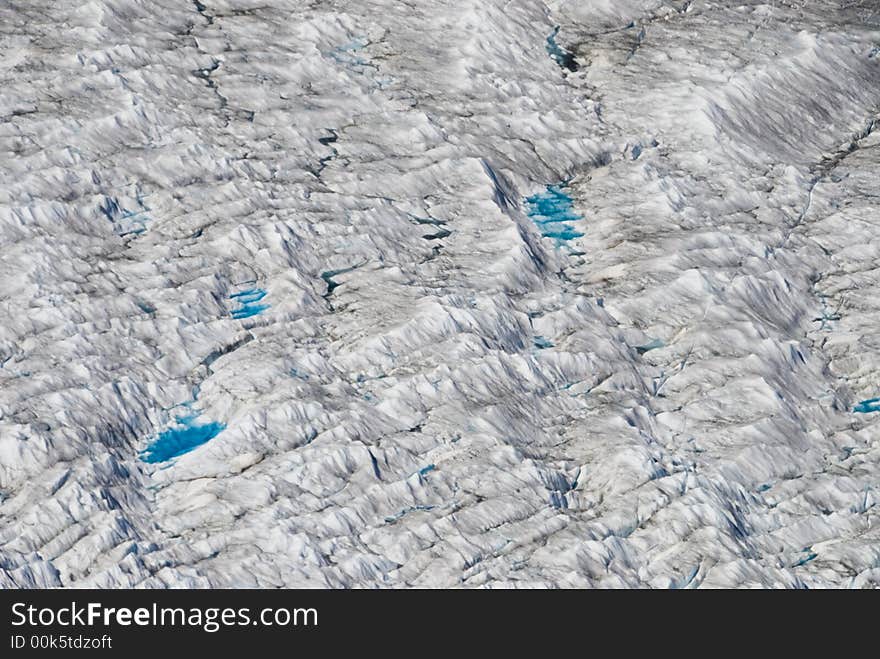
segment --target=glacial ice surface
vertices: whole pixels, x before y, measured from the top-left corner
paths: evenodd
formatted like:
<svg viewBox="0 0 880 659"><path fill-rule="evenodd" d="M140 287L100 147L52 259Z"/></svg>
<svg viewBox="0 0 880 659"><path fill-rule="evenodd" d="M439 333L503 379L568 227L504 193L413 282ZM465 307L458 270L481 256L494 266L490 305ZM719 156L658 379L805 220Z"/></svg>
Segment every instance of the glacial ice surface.
<svg viewBox="0 0 880 659"><path fill-rule="evenodd" d="M360 2L284 0L8 0L0 12L0 587L880 587L880 413L880 313L878 20L869 3L670 0L364 0ZM198 417L173 416L196 393Z"/></svg>

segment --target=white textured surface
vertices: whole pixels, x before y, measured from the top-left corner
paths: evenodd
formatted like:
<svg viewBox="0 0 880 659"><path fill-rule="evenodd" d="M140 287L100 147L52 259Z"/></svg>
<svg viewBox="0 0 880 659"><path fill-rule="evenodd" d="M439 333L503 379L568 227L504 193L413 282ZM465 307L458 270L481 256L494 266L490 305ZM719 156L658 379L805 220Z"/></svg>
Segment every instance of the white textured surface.
<svg viewBox="0 0 880 659"><path fill-rule="evenodd" d="M343 1L11 0L0 10L0 586L851 586L880 586L880 414L853 414L854 404L880 395L879 139L871 133L880 105L879 20L868 2L722 2L473 0ZM215 439L170 463L146 464L137 455L196 393L203 416L228 425ZM522 199L569 178L583 236L562 247L540 237ZM250 286L265 287L270 308L252 319L232 319L230 294ZM544 45L557 24L557 42L578 56L576 73L557 67Z"/></svg>

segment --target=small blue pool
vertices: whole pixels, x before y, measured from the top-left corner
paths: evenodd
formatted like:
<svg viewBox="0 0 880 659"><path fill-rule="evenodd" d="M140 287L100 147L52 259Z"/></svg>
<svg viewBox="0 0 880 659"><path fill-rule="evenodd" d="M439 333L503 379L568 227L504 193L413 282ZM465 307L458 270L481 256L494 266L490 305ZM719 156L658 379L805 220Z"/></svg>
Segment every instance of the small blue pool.
<svg viewBox="0 0 880 659"><path fill-rule="evenodd" d="M573 72L578 70L578 65L573 54L558 44L556 38L560 29L558 25L547 38L545 47L547 52L550 56L560 67Z"/></svg>
<svg viewBox="0 0 880 659"><path fill-rule="evenodd" d="M568 223L583 220L582 216L574 210L573 201L561 185L550 185L544 192L533 195L525 199L528 216L534 221L543 236L553 239L559 244L581 237L585 234L578 231Z"/></svg>
<svg viewBox="0 0 880 659"><path fill-rule="evenodd" d="M202 423L198 421L199 413L192 413L177 419L175 425L159 433L154 441L145 449L141 452L140 456L143 461L149 463L158 463L165 462L189 452L219 435L227 427L223 423L211 421Z"/></svg>
<svg viewBox="0 0 880 659"><path fill-rule="evenodd" d="M264 289L256 288L252 288L230 295L229 298L235 301L239 304L239 308L232 310L230 315L235 319L242 319L251 317L259 314L268 309L272 305L259 303L267 294Z"/></svg>
<svg viewBox="0 0 880 659"><path fill-rule="evenodd" d="M867 413L880 412L880 398L872 398L860 402L852 408L854 413Z"/></svg>

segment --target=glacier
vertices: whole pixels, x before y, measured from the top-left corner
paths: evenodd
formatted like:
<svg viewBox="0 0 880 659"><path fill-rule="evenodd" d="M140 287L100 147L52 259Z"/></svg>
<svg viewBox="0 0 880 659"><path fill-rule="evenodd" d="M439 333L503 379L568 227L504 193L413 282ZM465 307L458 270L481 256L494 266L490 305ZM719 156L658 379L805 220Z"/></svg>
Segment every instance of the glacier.
<svg viewBox="0 0 880 659"><path fill-rule="evenodd" d="M87 0L9 0L0 9L0 587L197 588L241 587L874 588L880 586L880 222L880 14L873 3L644 0Z"/></svg>

